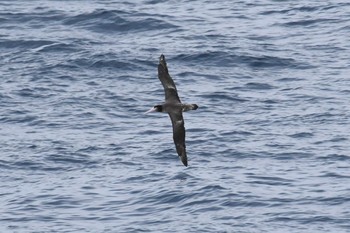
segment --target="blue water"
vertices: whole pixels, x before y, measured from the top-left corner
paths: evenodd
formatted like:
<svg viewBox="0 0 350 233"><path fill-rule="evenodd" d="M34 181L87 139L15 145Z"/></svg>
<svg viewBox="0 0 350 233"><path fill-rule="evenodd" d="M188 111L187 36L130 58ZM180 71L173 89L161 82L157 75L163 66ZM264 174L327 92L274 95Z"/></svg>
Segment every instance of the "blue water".
<svg viewBox="0 0 350 233"><path fill-rule="evenodd" d="M299 232L350 232L350 25L350 3L345 0L323 1L198 1L132 0L118 1L5 1L0 3L0 232ZM163 89L157 77L158 58L162 53L166 56L169 70L175 81L182 101L200 105L198 110L185 113L186 137L189 167L184 167L178 158L172 139L171 122L166 114L142 114L150 108L164 100Z"/></svg>

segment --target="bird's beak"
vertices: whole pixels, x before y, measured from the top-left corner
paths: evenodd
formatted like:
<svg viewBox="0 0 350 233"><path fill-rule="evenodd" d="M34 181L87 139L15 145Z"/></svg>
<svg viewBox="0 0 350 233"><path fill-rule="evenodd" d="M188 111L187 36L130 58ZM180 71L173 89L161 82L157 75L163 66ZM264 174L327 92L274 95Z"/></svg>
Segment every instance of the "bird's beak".
<svg viewBox="0 0 350 233"><path fill-rule="evenodd" d="M157 111L156 110L155 106L154 108L153 106L151 109L144 113L145 114L149 113Z"/></svg>

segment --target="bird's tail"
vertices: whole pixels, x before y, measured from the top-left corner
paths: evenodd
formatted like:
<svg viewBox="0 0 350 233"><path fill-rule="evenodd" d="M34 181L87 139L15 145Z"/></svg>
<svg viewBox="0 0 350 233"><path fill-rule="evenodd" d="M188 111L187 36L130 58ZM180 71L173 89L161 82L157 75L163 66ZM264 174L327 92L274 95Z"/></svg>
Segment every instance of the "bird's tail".
<svg viewBox="0 0 350 233"><path fill-rule="evenodd" d="M187 104L183 106L183 112L191 110L195 110L199 107L198 106L197 104Z"/></svg>

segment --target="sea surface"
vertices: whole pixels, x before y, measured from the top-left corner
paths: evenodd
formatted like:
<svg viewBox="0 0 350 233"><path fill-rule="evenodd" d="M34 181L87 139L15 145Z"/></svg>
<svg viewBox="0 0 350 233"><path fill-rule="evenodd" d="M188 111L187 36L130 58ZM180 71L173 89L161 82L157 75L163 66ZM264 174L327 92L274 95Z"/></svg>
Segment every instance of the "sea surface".
<svg viewBox="0 0 350 233"><path fill-rule="evenodd" d="M40 232L174 232L249 232L350 232L350 2L346 0L318 1L235 1L165 0L23 1L2 0L0 7L0 232ZM160 54L165 55L170 73L174 79L182 102L198 104L199 109L184 113L189 167L183 166L177 155L173 141L171 123L167 114L144 114L148 109L164 100L163 89L157 75L157 65Z"/></svg>

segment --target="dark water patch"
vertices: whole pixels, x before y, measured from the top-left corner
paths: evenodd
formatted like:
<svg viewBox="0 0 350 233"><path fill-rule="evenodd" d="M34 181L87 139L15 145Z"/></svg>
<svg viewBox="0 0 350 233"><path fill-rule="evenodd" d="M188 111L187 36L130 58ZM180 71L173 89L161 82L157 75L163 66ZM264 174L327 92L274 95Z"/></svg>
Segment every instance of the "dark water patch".
<svg viewBox="0 0 350 233"><path fill-rule="evenodd" d="M185 172L181 172L177 173L178 174L172 176L171 178L170 176L170 180L188 180L186 179L191 180L195 178L195 177Z"/></svg>
<svg viewBox="0 0 350 233"><path fill-rule="evenodd" d="M88 153L90 154L91 152L95 152L94 153L98 151L98 150L102 150L103 148L95 146L87 146L87 147L79 149L75 152L80 153Z"/></svg>
<svg viewBox="0 0 350 233"><path fill-rule="evenodd" d="M6 22L8 24L13 24L17 23L31 25L36 24L43 25L41 26L47 25L52 22L56 23L61 21L62 20L67 17L63 11L55 10L49 10L40 12L20 13L13 13L7 12L5 13L1 12L0 15L1 16L7 19Z"/></svg>
<svg viewBox="0 0 350 233"><path fill-rule="evenodd" d="M21 97L26 98L36 98L40 99L43 98L47 98L54 95L51 89L44 87L37 87L33 88L24 88L19 90L13 93Z"/></svg>
<svg viewBox="0 0 350 233"><path fill-rule="evenodd" d="M159 133L159 130L148 130L141 132L141 134L150 135L159 135L160 131Z"/></svg>
<svg viewBox="0 0 350 233"><path fill-rule="evenodd" d="M5 160L0 159L0 169L7 169L5 170L9 169L9 170L13 169L13 166L12 168L11 163Z"/></svg>
<svg viewBox="0 0 350 233"><path fill-rule="evenodd" d="M331 100L335 99L333 97L325 96L316 95L308 94L298 94L291 93L287 94L293 96L293 98L298 99L299 99L310 102L311 103L318 103L322 102L326 100ZM295 90L302 89L304 88L299 88Z"/></svg>
<svg viewBox="0 0 350 233"><path fill-rule="evenodd" d="M321 9L321 6L314 5L316 6L304 6L292 8L289 10L293 11L306 12L313 12L318 10Z"/></svg>
<svg viewBox="0 0 350 233"><path fill-rule="evenodd" d="M161 192L157 194L156 203L159 204L166 204L173 203L171 204L181 203L189 198L196 194L185 194L178 191L164 191L166 192Z"/></svg>
<svg viewBox="0 0 350 233"><path fill-rule="evenodd" d="M246 38L253 41L258 41L259 43L260 41L259 46L266 48L266 50L273 51L278 51L278 48L276 48L272 45L274 44L266 43L264 44L260 42L263 41L268 41L272 39L273 39L273 37L265 35L264 36L258 35L259 36L255 35L250 35L250 36Z"/></svg>
<svg viewBox="0 0 350 233"><path fill-rule="evenodd" d="M226 131L220 132L221 137L222 136L223 137L238 136L250 136L255 135L254 133L249 131L245 131L233 130L234 131L224 132Z"/></svg>
<svg viewBox="0 0 350 233"><path fill-rule="evenodd" d="M289 87L287 88L279 89L282 91L286 92L290 92L296 90L301 90L304 88L300 87L292 87L294 88Z"/></svg>
<svg viewBox="0 0 350 233"><path fill-rule="evenodd" d="M302 81L306 80L303 78L289 77L284 77L286 78L281 78L276 80L276 81L283 82L291 82Z"/></svg>
<svg viewBox="0 0 350 233"><path fill-rule="evenodd" d="M246 65L250 67L257 68L269 68L273 67L278 68L310 68L308 65L300 63L295 60L291 58L284 58L272 56L265 55L259 56L248 55L242 54L236 54L228 52L220 51L208 51L203 53L191 54L180 54L174 57L174 60L182 62L186 62L188 64L193 64L194 62L202 64L202 65L220 67L225 67L229 66L234 67L242 65Z"/></svg>
<svg viewBox="0 0 350 233"><path fill-rule="evenodd" d="M323 160L327 161L331 161L335 162L342 161L350 161L350 157L349 155L341 154L330 154L326 156L321 156L317 158Z"/></svg>
<svg viewBox="0 0 350 233"><path fill-rule="evenodd" d="M266 83L250 82L251 83L248 83L244 86L248 89L255 90L266 90L275 89L275 87Z"/></svg>
<svg viewBox="0 0 350 233"><path fill-rule="evenodd" d="M230 53L223 51L217 51L213 50L215 51L209 51L198 53L180 54L175 56L173 60L181 62L185 62L187 65L190 64L194 64L198 65L199 64L207 66L213 66L218 67L231 66L236 67L239 62L239 56L232 53Z"/></svg>
<svg viewBox="0 0 350 233"><path fill-rule="evenodd" d="M300 159L309 158L314 156L314 154L305 152L281 152L283 153L278 153L272 156L276 159L281 160L289 160Z"/></svg>
<svg viewBox="0 0 350 233"><path fill-rule="evenodd" d="M335 137L330 139L317 141L312 143L316 145L329 144L333 144L339 142L348 141L349 139L347 138L335 136Z"/></svg>
<svg viewBox="0 0 350 233"><path fill-rule="evenodd" d="M325 124L328 122L334 122L332 121L336 118L339 120L341 116L337 114L334 114L326 112L324 113L313 113L302 115L292 115L290 119L292 119L295 121L306 123L319 124Z"/></svg>
<svg viewBox="0 0 350 233"><path fill-rule="evenodd" d="M321 177L337 178L345 179L349 179L350 177L350 175L344 175L334 172L327 172L327 173L320 176ZM349 167L350 169L350 166Z"/></svg>
<svg viewBox="0 0 350 233"><path fill-rule="evenodd" d="M271 109L273 105L280 103L280 100L266 99L268 100L262 100L261 102L267 105L264 106L264 109Z"/></svg>
<svg viewBox="0 0 350 233"><path fill-rule="evenodd" d="M76 207L81 205L82 201L78 200L77 201L74 197L65 195L66 196L60 195L59 196L55 196L50 198L51 199L41 199L42 204L47 207L51 207L49 206L59 209L67 209L76 208Z"/></svg>
<svg viewBox="0 0 350 233"><path fill-rule="evenodd" d="M247 177L253 180L251 181L247 181L247 183L263 185L273 185L284 186L291 186L292 180L290 180L278 177L257 176L255 175L248 175Z"/></svg>
<svg viewBox="0 0 350 233"><path fill-rule="evenodd" d="M82 68L95 69L102 69L118 71L122 70L133 71L137 71L144 70L145 63L148 66L147 62L143 61L139 61L135 60L131 62L132 61L126 60L122 60L122 58L109 54L97 54L99 55L95 55L87 57L79 57L72 59L69 60L67 64L63 64L66 65L70 66L73 68L75 67L80 69Z"/></svg>
<svg viewBox="0 0 350 233"><path fill-rule="evenodd" d="M208 132L208 130L204 128L191 128L193 127L189 128L187 126L186 131L186 132L199 133Z"/></svg>
<svg viewBox="0 0 350 233"><path fill-rule="evenodd" d="M51 45L57 42L53 41L45 40L16 40L10 39L12 40L0 40L0 48L5 49L12 49L16 48L29 49L34 49L39 47Z"/></svg>
<svg viewBox="0 0 350 233"><path fill-rule="evenodd" d="M252 200L250 201L246 200L246 201L241 200L237 199L239 200L231 200L225 201L221 204L220 205L224 207L244 207L255 208L268 206L268 203L261 201L256 201Z"/></svg>
<svg viewBox="0 0 350 233"><path fill-rule="evenodd" d="M63 152L54 154L47 155L45 156L45 160L50 163L53 162L57 164L61 164L66 166L67 169L72 169L80 167L91 167L89 168L95 167L98 163L98 161L92 159L90 155L74 153L70 153L64 150L66 149L62 148L61 151Z"/></svg>
<svg viewBox="0 0 350 233"><path fill-rule="evenodd" d="M64 21L64 24L86 28L96 32L103 33L131 32L137 32L153 30L170 29L178 28L177 26L169 23L165 21L154 18L153 15L144 15L143 20L139 17L135 17L129 12L114 10L97 10L90 13L84 13L70 18Z"/></svg>
<svg viewBox="0 0 350 233"><path fill-rule="evenodd" d="M15 115L11 114L5 115L7 116L0 117L0 122L7 123L24 123L28 124L33 123L35 124L35 122L40 121L39 117L31 113L26 113L25 115L19 114ZM22 112L20 111L11 111L14 112Z"/></svg>
<svg viewBox="0 0 350 233"><path fill-rule="evenodd" d="M300 132L302 133L297 133L289 135L287 136L294 138L310 138L314 136L314 134L312 133L304 132Z"/></svg>
<svg viewBox="0 0 350 233"><path fill-rule="evenodd" d="M266 203L269 203L269 206L274 207L289 205L293 203L297 203L299 200L300 199L296 199L284 197L280 198L282 197L273 197L268 199L267 198Z"/></svg>
<svg viewBox="0 0 350 233"><path fill-rule="evenodd" d="M228 154L234 158L241 159L255 159L259 158L260 159L263 153L258 152L244 151L230 151L232 152Z"/></svg>
<svg viewBox="0 0 350 233"><path fill-rule="evenodd" d="M249 101L247 100L239 97L238 98L236 94L232 94L224 92L216 92L216 93L201 95L198 96L200 97L208 100L211 102L216 102L229 101L230 103L235 102L240 102L238 103Z"/></svg>
<svg viewBox="0 0 350 233"><path fill-rule="evenodd" d="M333 19L329 18L331 19L306 19L295 21L293 21L281 24L284 26L291 27L297 27L299 26L306 27L320 24L331 23L335 23L339 21L338 19Z"/></svg>
<svg viewBox="0 0 350 233"><path fill-rule="evenodd" d="M240 62L249 66L253 68L269 68L273 67L280 68L296 68L302 66L302 64L300 64L293 59L291 58L283 58L271 56L263 55L265 56L259 56L241 55L239 59Z"/></svg>
<svg viewBox="0 0 350 233"><path fill-rule="evenodd" d="M318 199L319 202L324 204L325 205L343 205L350 202L350 198L346 196L341 196L337 197L323 197Z"/></svg>
<svg viewBox="0 0 350 233"><path fill-rule="evenodd" d="M185 202L186 200L192 198L190 197L196 196L196 193L183 193L179 190L168 190L160 189L156 191L158 192L147 193L143 192L144 199L136 200L135 200L134 204L137 203L149 203L157 205L161 205L176 204L180 204Z"/></svg>
<svg viewBox="0 0 350 233"><path fill-rule="evenodd" d="M129 14L128 13L124 11L116 10L110 10L98 9L96 10L88 13L84 13L73 16L70 17L65 20L64 19L64 24L69 25L83 25L88 23L92 23L96 20L102 19L109 20L117 22L127 22L120 16L124 16Z"/></svg>
<svg viewBox="0 0 350 233"><path fill-rule="evenodd" d="M334 143L335 142L344 142L349 140L349 138L338 136L336 136L332 138L331 137L330 142Z"/></svg>
<svg viewBox="0 0 350 233"><path fill-rule="evenodd" d="M13 162L10 166L14 169L23 170L30 170L37 171L50 170L50 166L49 168L44 162L31 160L27 160L23 159L25 160L21 160Z"/></svg>
<svg viewBox="0 0 350 233"><path fill-rule="evenodd" d="M350 29L350 25L348 25L346 26L341 27L337 30L342 31L346 30L344 31L346 31ZM343 48L342 47L342 49L343 49ZM345 47L345 49L346 49L346 48Z"/></svg>
<svg viewBox="0 0 350 233"><path fill-rule="evenodd" d="M92 59L91 64L90 66L96 68L118 69L116 70L121 69L136 70L140 70L140 67L135 64L126 61L108 60L105 59L94 61L96 59Z"/></svg>
<svg viewBox="0 0 350 233"><path fill-rule="evenodd" d="M331 216L317 215L319 216L305 217L299 217L292 219L302 224L306 224L321 223L325 223L325 222L329 223L334 222L345 223L348 221L344 219L337 219Z"/></svg>
<svg viewBox="0 0 350 233"><path fill-rule="evenodd" d="M329 52L331 54L337 51L341 52L342 51L346 51L347 49L338 45L331 45L315 44L317 45L312 45L304 46L304 48L311 51L311 50L320 51ZM341 67L333 67L337 70L343 68Z"/></svg>
<svg viewBox="0 0 350 233"><path fill-rule="evenodd" d="M216 193L214 192L221 190L226 190L226 188L225 188L220 185L208 185L204 187L203 187L200 189L198 190L201 192L210 193L208 192L212 192Z"/></svg>
<svg viewBox="0 0 350 233"><path fill-rule="evenodd" d="M271 10L263 11L259 14L262 15L266 15L281 14L285 14L289 12L291 10L287 9L282 9L284 10Z"/></svg>
<svg viewBox="0 0 350 233"><path fill-rule="evenodd" d="M285 14L291 15L296 13L296 11L305 12L312 12L318 10L318 7L313 7L304 6L300 7L292 8L287 8L280 10L271 10L263 11L259 14L262 15L272 15L276 14L287 15Z"/></svg>

